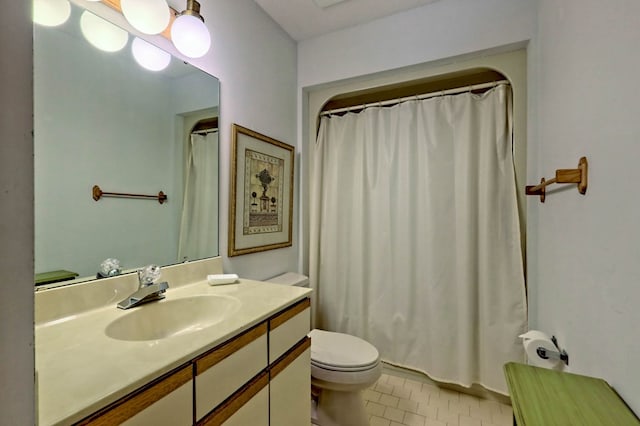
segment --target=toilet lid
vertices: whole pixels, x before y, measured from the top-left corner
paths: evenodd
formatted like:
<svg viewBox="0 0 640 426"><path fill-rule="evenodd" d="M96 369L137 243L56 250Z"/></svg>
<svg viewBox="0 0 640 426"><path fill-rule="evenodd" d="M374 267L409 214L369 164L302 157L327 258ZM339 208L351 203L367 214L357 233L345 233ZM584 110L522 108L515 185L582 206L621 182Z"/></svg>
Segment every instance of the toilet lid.
<svg viewBox="0 0 640 426"><path fill-rule="evenodd" d="M378 363L379 359L379 354L377 350L374 346L360 338L346 334L314 329L309 334L311 341L311 362L316 366L332 370L342 371L359 370L365 369Z"/></svg>

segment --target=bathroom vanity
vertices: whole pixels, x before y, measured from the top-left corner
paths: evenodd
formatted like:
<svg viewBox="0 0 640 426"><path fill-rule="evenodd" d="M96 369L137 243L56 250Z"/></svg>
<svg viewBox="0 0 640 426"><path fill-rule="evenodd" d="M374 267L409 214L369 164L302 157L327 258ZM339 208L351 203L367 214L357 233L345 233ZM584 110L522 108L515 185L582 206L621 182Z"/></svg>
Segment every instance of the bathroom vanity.
<svg viewBox="0 0 640 426"><path fill-rule="evenodd" d="M310 341L307 335L310 325L309 289L245 280L222 286L209 286L205 279L207 273L215 273L217 258L164 268L163 277L170 285L164 300L151 302L129 310L116 309L116 303L132 291L137 284L134 276L123 276L92 283L58 288L36 293L36 366L38 386L39 425L96 424L165 425L277 425L310 423Z"/></svg>

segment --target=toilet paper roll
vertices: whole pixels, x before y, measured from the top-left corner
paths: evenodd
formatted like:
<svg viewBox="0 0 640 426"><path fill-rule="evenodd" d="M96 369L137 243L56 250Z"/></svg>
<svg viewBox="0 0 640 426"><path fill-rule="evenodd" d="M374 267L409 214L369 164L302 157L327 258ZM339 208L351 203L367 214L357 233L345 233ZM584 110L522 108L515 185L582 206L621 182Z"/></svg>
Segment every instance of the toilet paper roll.
<svg viewBox="0 0 640 426"><path fill-rule="evenodd" d="M547 334L537 330L532 330L518 337L523 338L523 343L526 355L531 363L536 366L551 369L557 367L561 361L557 359L545 359L539 356L537 349L541 347L549 351L558 352L558 349Z"/></svg>

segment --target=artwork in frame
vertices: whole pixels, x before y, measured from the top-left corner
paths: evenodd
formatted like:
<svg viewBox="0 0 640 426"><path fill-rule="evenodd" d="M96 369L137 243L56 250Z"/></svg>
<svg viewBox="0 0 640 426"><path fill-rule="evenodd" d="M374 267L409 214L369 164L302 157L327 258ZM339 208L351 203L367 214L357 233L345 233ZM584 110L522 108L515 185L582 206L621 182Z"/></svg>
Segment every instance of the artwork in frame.
<svg viewBox="0 0 640 426"><path fill-rule="evenodd" d="M232 124L232 152L229 225L229 238L228 257L292 246L294 166L295 151L294 147L239 125Z"/></svg>

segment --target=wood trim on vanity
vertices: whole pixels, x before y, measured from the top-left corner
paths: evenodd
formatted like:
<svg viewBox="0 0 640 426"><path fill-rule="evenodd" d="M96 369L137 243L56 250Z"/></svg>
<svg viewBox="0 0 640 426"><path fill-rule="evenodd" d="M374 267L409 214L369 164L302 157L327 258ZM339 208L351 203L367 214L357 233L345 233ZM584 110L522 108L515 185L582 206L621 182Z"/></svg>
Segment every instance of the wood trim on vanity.
<svg viewBox="0 0 640 426"><path fill-rule="evenodd" d="M217 426L221 425L226 421L241 408L252 398L265 387L269 384L269 376L265 370L232 395L214 410L200 420L197 424L199 426Z"/></svg>
<svg viewBox="0 0 640 426"><path fill-rule="evenodd" d="M232 340L222 345L212 349L195 360L195 376L199 375L250 343L267 333L267 324L266 321L236 337L232 338Z"/></svg>
<svg viewBox="0 0 640 426"><path fill-rule="evenodd" d="M285 369L303 353L311 346L311 339L306 335L301 341L296 344L293 348L283 355L277 360L272 364L269 370L270 374L270 380L272 380L281 372Z"/></svg>
<svg viewBox="0 0 640 426"><path fill-rule="evenodd" d="M285 310L285 311L278 314L269 320L269 330L273 330L275 329L287 321L308 308L310 308L310 298L305 299L300 301Z"/></svg>
<svg viewBox="0 0 640 426"><path fill-rule="evenodd" d="M156 402L190 381L193 377L192 364L190 363L170 372L115 402L77 423L77 425L94 425L98 426L102 425L109 426L122 423L150 406Z"/></svg>

